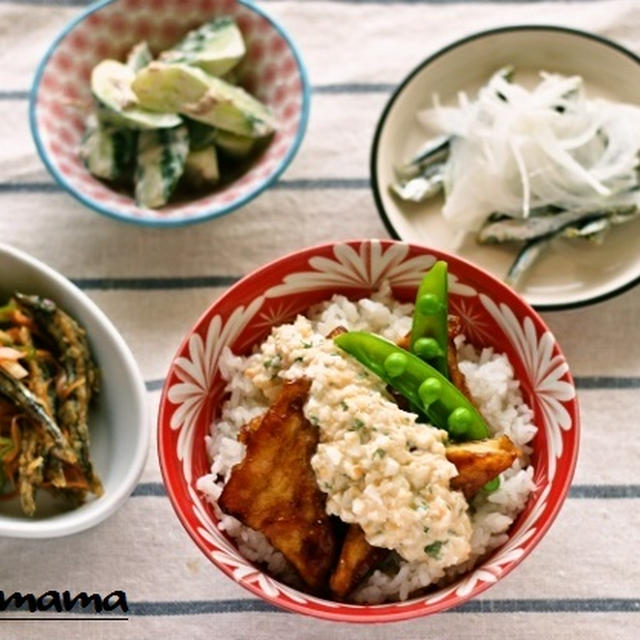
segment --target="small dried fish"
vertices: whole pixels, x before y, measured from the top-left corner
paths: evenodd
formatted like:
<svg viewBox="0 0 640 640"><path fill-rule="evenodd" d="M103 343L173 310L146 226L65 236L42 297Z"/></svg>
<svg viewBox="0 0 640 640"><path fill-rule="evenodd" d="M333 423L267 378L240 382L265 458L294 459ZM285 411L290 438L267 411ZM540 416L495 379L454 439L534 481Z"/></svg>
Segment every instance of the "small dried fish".
<svg viewBox="0 0 640 640"><path fill-rule="evenodd" d="M59 404L57 416L61 428L68 432L81 466L89 484L90 490L99 496L102 492L102 485L92 466L89 453L88 409L92 394L97 388L97 370L91 358L85 332L72 318L57 307L53 301L44 298L16 293L15 297L21 308L31 315L42 332L49 337L56 347L62 368L66 377L66 392Z"/></svg>
<svg viewBox="0 0 640 640"><path fill-rule="evenodd" d="M526 273L545 250L547 249L551 242L553 236L548 236L529 241L519 252L511 266L504 280L506 284L515 288L522 277Z"/></svg>
<svg viewBox="0 0 640 640"><path fill-rule="evenodd" d="M583 224L573 225L566 228L562 231L562 236L569 239L578 238L584 238L597 243L602 242L606 234L613 224L611 218L601 217L587 222Z"/></svg>
<svg viewBox="0 0 640 640"><path fill-rule="evenodd" d="M405 181L401 180L391 185L392 192L405 201L422 202L436 195L442 190L444 181L442 171L443 165L440 163L428 167L423 174Z"/></svg>
<svg viewBox="0 0 640 640"><path fill-rule="evenodd" d="M441 163L445 161L449 154L450 144L453 136L448 135L444 135L428 141L415 156L406 163L396 166L395 169L396 177L401 181L405 181L423 174L428 167L436 163Z"/></svg>
<svg viewBox="0 0 640 640"><path fill-rule="evenodd" d="M618 225L629 220L633 216L616 214L610 217L604 215L566 226L554 233L536 238L526 243L519 252L511 266L504 281L514 288L522 277L531 267L556 237L563 237L569 239L582 238L598 244L602 242L616 219Z"/></svg>
<svg viewBox="0 0 640 640"><path fill-rule="evenodd" d="M31 420L40 425L49 433L55 444L51 452L62 461L73 464L77 461L77 457L59 427L51 418L43 406L27 387L0 368L0 393L21 409Z"/></svg>
<svg viewBox="0 0 640 640"><path fill-rule="evenodd" d="M616 207L604 208L600 210L574 209L562 211L553 215L534 216L526 218L512 218L491 222L482 227L477 238L481 244L491 244L511 242L521 242L552 235L578 222L592 221L603 217L615 219L621 223L629 220L638 215L639 210L637 205L623 205Z"/></svg>

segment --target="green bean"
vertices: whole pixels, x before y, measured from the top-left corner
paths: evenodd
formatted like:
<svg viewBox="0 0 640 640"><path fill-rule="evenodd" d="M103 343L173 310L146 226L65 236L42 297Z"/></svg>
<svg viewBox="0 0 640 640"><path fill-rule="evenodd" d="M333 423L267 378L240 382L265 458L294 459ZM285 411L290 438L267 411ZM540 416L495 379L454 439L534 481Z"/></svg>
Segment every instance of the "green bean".
<svg viewBox="0 0 640 640"><path fill-rule="evenodd" d="M447 263L443 261L437 261L424 276L417 292L410 339L410 350L423 359L428 361L447 378L448 376L448 364L447 360L448 340L448 274Z"/></svg>
<svg viewBox="0 0 640 640"><path fill-rule="evenodd" d="M423 410L434 426L444 429L456 440L478 440L490 437L490 431L485 421L467 398L439 371L413 354L385 339L370 333L353 331L344 333L334 338L335 344L353 357L409 400L413 406Z"/></svg>

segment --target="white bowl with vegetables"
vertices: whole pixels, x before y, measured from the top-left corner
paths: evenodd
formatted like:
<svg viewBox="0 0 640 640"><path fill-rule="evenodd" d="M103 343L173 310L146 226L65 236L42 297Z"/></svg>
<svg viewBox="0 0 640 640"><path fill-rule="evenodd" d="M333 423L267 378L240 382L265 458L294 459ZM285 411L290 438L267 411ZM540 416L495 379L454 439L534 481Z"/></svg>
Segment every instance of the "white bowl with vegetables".
<svg viewBox="0 0 640 640"><path fill-rule="evenodd" d="M169 0L161 5L148 1L112 0L95 4L64 28L42 60L34 81L30 107L31 129L41 158L59 184L91 209L128 222L159 226L177 226L220 216L244 205L274 182L294 157L306 129L310 94L304 66L294 44L281 26L250 2Z"/></svg>
<svg viewBox="0 0 640 640"><path fill-rule="evenodd" d="M4 275L0 288L0 537L48 538L76 533L96 525L115 512L127 499L137 482L147 457L149 442L145 387L133 356L122 338L104 314L87 296L60 274L32 257L6 245L0 244L0 270Z"/></svg>
<svg viewBox="0 0 640 640"><path fill-rule="evenodd" d="M393 237L428 243L467 258L516 287L529 303L540 309L559 309L593 303L625 290L640 281L640 258L635 237L640 231L639 163L640 139L640 60L631 52L596 35L552 26L507 27L470 36L434 54L410 73L393 94L379 121L371 153L372 184L378 209Z"/></svg>

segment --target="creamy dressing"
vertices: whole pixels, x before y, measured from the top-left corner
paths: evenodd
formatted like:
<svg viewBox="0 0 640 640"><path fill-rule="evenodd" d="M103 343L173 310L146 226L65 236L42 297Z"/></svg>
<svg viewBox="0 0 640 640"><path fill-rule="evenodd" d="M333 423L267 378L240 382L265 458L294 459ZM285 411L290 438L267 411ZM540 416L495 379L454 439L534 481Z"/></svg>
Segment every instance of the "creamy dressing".
<svg viewBox="0 0 640 640"><path fill-rule="evenodd" d="M333 342L315 333L309 320L300 315L294 323L277 327L251 358L245 374L271 401L277 396L283 379L306 377L312 382L304 412L308 420L320 430L320 443L311 461L320 489L327 494L327 512L336 515L345 522L359 524L372 545L396 550L407 561L425 562L435 569L447 567L465 561L470 555L471 526L466 499L460 492L449 490L449 480L457 474L456 467L445 458L446 432L427 425L416 423L416 415L402 410L389 398L382 381L336 347Z"/></svg>

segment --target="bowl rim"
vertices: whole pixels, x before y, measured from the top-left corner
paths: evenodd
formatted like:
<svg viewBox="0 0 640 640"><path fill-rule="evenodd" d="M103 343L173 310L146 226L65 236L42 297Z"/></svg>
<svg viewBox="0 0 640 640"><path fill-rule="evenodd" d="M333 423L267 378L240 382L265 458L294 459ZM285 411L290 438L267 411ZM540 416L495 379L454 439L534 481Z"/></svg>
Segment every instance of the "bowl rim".
<svg viewBox="0 0 640 640"><path fill-rule="evenodd" d="M134 444L135 450L132 464L116 488L95 500L96 508L94 512L87 515L78 516L78 511L73 510L57 517L54 524L47 519L32 521L6 521L0 513L0 536L23 538L47 538L64 536L87 530L102 522L122 506L134 489L142 473L148 456L151 433L145 387L142 376L135 359L124 339L103 311L78 287L62 274L38 259L21 250L0 242L0 254L6 254L40 275L44 281L48 281L64 290L67 295L86 310L105 330L122 359L134 384L132 388L132 397L137 401L137 414L135 421L139 426Z"/></svg>
<svg viewBox="0 0 640 640"><path fill-rule="evenodd" d="M100 203L73 186L53 163L41 137L37 122L37 99L43 74L47 64L60 43L74 28L92 14L113 3L121 2L125 0L98 0L68 22L53 40L38 65L29 93L29 122L31 134L38 153L43 163L58 184L68 193L88 208L113 219L142 226L160 228L172 228L200 223L223 216L245 205L275 183L294 158L304 138L308 124L311 98L311 88L307 69L298 47L283 26L265 10L255 5L252 0L234 0L240 5L266 19L285 41L296 62L301 77L302 99L300 120L294 140L274 171L257 186L240 198L220 207L209 208L199 213L181 218L156 218L136 217Z"/></svg>
<svg viewBox="0 0 640 640"><path fill-rule="evenodd" d="M567 364L566 378L575 391L575 382L562 348L542 317L523 297L485 269L462 257L422 244L396 239L359 238L324 242L289 252L258 267L243 277L209 305L192 325L180 343L171 361L164 382L158 406L156 442L158 459L163 483L170 503L182 526L200 550L214 566L232 580L262 600L276 607L304 615L333 622L350 623L387 623L404 621L443 612L475 598L495 584L483 581L465 596L458 596L458 601L437 611L421 613L404 607L391 614L385 612L374 615L356 614L355 609L374 610L386 605L349 605L354 611L347 620L340 613L329 610L319 611L289 599L284 602L268 597L253 583L237 580L230 569L212 557L211 552L199 537L179 505L178 494L169 477L164 459L169 455L163 442L164 424L168 424L168 397L174 365L187 346L192 335L212 314L213 309L234 295L250 281L261 276L272 269L278 264L306 254L310 257L339 244L350 245L377 242L390 245L403 244L446 260L450 259L474 271L500 289L506 290L524 305L527 310L553 338L555 348ZM581 417L577 393L571 401L576 411L571 414L574 449L573 456L567 462L567 476L559 486L558 498L550 507L548 517L545 522L536 527L536 532L525 542L522 556L502 570L498 581L520 566L521 562L537 547L555 521L568 495L575 472L580 449L581 431Z"/></svg>
<svg viewBox="0 0 640 640"><path fill-rule="evenodd" d="M403 240L391 221L383 204L377 169L377 161L380 141L389 113L404 90L417 74L433 62L457 48L479 39L515 32L524 31L562 33L582 38L608 47L624 55L640 66L640 57L624 46L610 39L595 33L575 28L558 25L533 23L509 25L476 32L456 40L433 53L417 65L400 81L387 101L377 123L371 147L369 163L370 171L370 182L376 207L385 227L392 238L398 240ZM631 289L640 284L640 275L614 289L594 296L568 303L528 304L537 311L558 311L575 309L606 301Z"/></svg>

